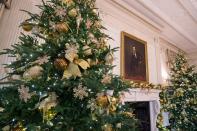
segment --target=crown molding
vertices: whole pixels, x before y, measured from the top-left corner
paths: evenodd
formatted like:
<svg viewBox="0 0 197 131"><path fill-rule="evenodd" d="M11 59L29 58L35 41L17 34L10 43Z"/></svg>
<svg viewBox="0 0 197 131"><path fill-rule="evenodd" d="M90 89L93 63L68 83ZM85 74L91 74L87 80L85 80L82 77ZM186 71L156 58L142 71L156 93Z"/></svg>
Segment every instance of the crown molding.
<svg viewBox="0 0 197 131"><path fill-rule="evenodd" d="M197 10L194 6L190 0L178 0L178 2L189 15L194 22L195 23L197 24Z"/></svg>
<svg viewBox="0 0 197 131"><path fill-rule="evenodd" d="M127 11L128 14L132 13L130 14L132 14L141 20L154 28L160 32L161 32L164 27L164 25L160 24L157 23L153 21L149 18L138 11L131 6L127 4L127 3L122 0L106 0L106 2L112 2L112 3L117 5L121 8L120 9Z"/></svg>
<svg viewBox="0 0 197 131"><path fill-rule="evenodd" d="M164 13L158 8L159 7L154 6L154 3L148 0L138 0L137 2L144 6L144 7L156 16L162 20L169 26L172 28L179 34L190 42L191 44L196 45L197 45L197 44L196 40L191 37L186 31L174 22Z"/></svg>

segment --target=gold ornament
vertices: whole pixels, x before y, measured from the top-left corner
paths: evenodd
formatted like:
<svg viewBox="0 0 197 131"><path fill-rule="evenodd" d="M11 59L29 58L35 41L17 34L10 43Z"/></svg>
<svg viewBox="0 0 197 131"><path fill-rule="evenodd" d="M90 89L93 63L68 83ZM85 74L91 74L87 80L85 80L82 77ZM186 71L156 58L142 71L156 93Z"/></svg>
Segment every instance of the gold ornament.
<svg viewBox="0 0 197 131"><path fill-rule="evenodd" d="M40 66L36 65L36 66L31 67L26 71L24 72L23 77L25 79L33 79L37 78L41 76L43 72L43 68Z"/></svg>
<svg viewBox="0 0 197 131"><path fill-rule="evenodd" d="M39 105L38 109L42 110L43 112L43 121L47 120L48 121L52 118L49 113L52 113L48 110L51 110L51 108L56 106L57 104L57 96L55 92L50 92L48 97L43 100L39 103Z"/></svg>
<svg viewBox="0 0 197 131"><path fill-rule="evenodd" d="M92 50L89 46L85 45L83 48L84 54L88 56L91 55L92 55Z"/></svg>
<svg viewBox="0 0 197 131"><path fill-rule="evenodd" d="M43 119L47 121L49 121L53 119L56 115L57 114L54 110L48 109L50 110L47 110L43 116Z"/></svg>
<svg viewBox="0 0 197 131"><path fill-rule="evenodd" d="M22 23L22 26L23 30L27 31L27 32L32 30L33 29L33 25L30 23L26 21Z"/></svg>
<svg viewBox="0 0 197 131"><path fill-rule="evenodd" d="M81 77L81 72L77 64L72 63L71 62L66 70L65 70L63 75L63 79L66 79L64 78L68 79L73 76L74 77Z"/></svg>
<svg viewBox="0 0 197 131"><path fill-rule="evenodd" d="M62 0L62 2L68 6L71 6L75 4L73 1L74 0Z"/></svg>
<svg viewBox="0 0 197 131"><path fill-rule="evenodd" d="M101 26L102 26L100 21L95 21L94 26L97 28L101 28Z"/></svg>
<svg viewBox="0 0 197 131"><path fill-rule="evenodd" d="M71 9L68 13L69 16L74 18L75 17L76 17L78 13L77 14L77 9L73 8L74 9Z"/></svg>
<svg viewBox="0 0 197 131"><path fill-rule="evenodd" d="M105 60L107 65L111 65L113 62L114 61L113 54L111 52L109 53L105 56Z"/></svg>
<svg viewBox="0 0 197 131"><path fill-rule="evenodd" d="M103 108L108 106L110 104L108 99L107 95L101 95L103 96L98 96L96 100L97 100L97 104L102 107L103 107Z"/></svg>
<svg viewBox="0 0 197 131"><path fill-rule="evenodd" d="M69 28L68 24L64 22L60 22L62 23L58 23L54 26L55 30L57 30L59 33L64 32L66 32L64 33L68 32Z"/></svg>
<svg viewBox="0 0 197 131"><path fill-rule="evenodd" d="M97 9L94 9L92 10L94 14L98 14L98 13Z"/></svg>
<svg viewBox="0 0 197 131"><path fill-rule="evenodd" d="M56 60L55 58L54 64L55 68L61 70L65 70L66 69L68 65L67 61L63 58L57 58Z"/></svg>
<svg viewBox="0 0 197 131"><path fill-rule="evenodd" d="M106 125L102 126L102 130L105 131L113 131L112 125L110 124L104 124Z"/></svg>
<svg viewBox="0 0 197 131"><path fill-rule="evenodd" d="M82 59L77 59L79 60L75 60L74 63L79 65L81 68L85 70L90 67L89 63L86 61Z"/></svg>
<svg viewBox="0 0 197 131"><path fill-rule="evenodd" d="M114 113L116 111L118 103L119 103L119 100L114 97L110 97L110 104L109 111L110 113Z"/></svg>
<svg viewBox="0 0 197 131"><path fill-rule="evenodd" d="M13 127L12 131L26 131L26 129L24 128L22 123L20 122L19 122Z"/></svg>

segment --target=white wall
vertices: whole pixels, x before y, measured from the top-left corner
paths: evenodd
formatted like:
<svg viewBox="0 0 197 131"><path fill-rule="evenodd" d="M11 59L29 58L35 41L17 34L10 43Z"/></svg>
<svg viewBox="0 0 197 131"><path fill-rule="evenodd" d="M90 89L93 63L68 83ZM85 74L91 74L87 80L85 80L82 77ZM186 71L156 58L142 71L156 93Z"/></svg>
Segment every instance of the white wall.
<svg viewBox="0 0 197 131"><path fill-rule="evenodd" d="M12 0L11 9L5 9L3 14L1 18L0 19L0 52L1 50L9 47L13 44L17 43L18 41L18 37L22 31L21 27L20 29L19 27L20 23L24 21L24 20L28 18L28 15L20 10L22 9L25 10L32 12L37 12L38 10L38 8L32 5L35 5L39 3L40 3L41 0ZM0 78L2 77L4 73L4 69L2 65L2 64L7 63L13 60L14 59L7 57L5 54L4 56L0 56Z"/></svg>
<svg viewBox="0 0 197 131"><path fill-rule="evenodd" d="M100 10L103 21L104 26L108 29L107 34L109 34L114 40L115 41L110 40L110 45L113 47L120 47L121 41L121 31L124 31L137 37L147 42L148 56L149 77L149 81L152 83L160 83L161 79L161 74L159 48L160 48L159 41L159 31L150 25L134 15L123 8L116 4L115 4L109 0L97 0L97 5ZM120 55L120 51L119 51L115 53L116 60L115 58L114 65L117 65L114 69L114 73L119 75L120 73L120 62L121 64Z"/></svg>

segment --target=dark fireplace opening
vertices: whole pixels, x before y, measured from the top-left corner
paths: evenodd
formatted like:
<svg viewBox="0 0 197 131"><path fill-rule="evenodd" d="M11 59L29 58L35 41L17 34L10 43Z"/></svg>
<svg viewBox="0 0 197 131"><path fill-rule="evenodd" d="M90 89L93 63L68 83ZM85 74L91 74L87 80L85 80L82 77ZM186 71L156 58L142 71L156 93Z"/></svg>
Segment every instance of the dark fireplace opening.
<svg viewBox="0 0 197 131"><path fill-rule="evenodd" d="M127 102L128 106L132 108L133 110L133 112L138 120L139 120L139 127L140 131L151 131L150 115L150 113L149 102Z"/></svg>

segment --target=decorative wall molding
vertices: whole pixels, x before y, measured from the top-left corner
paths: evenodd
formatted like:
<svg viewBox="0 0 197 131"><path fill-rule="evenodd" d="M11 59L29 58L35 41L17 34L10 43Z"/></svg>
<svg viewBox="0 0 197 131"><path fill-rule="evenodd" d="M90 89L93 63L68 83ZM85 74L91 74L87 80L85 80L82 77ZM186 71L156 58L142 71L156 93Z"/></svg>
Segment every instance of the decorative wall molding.
<svg viewBox="0 0 197 131"><path fill-rule="evenodd" d="M152 1L146 0L138 0L137 2L144 6L147 9L159 18L165 22L171 27L178 33L188 40L189 41L194 45L197 45L197 44L196 40L191 37L186 31L170 19L166 14L161 11L158 7L154 6L154 3L150 2Z"/></svg>
<svg viewBox="0 0 197 131"><path fill-rule="evenodd" d="M197 22L197 9L196 9L191 1L192 0L178 0L178 1L183 8L189 15L196 24Z"/></svg>
<svg viewBox="0 0 197 131"><path fill-rule="evenodd" d="M164 29L164 25L156 23L157 22L152 21L152 20L141 13L139 12L135 9L130 6L125 2L121 0L122 1L116 0L109 0L111 1L122 8L119 9L126 10L128 14L131 13L137 17L151 26L156 29L157 29L160 33L163 27ZM108 0L107 2L109 2Z"/></svg>

